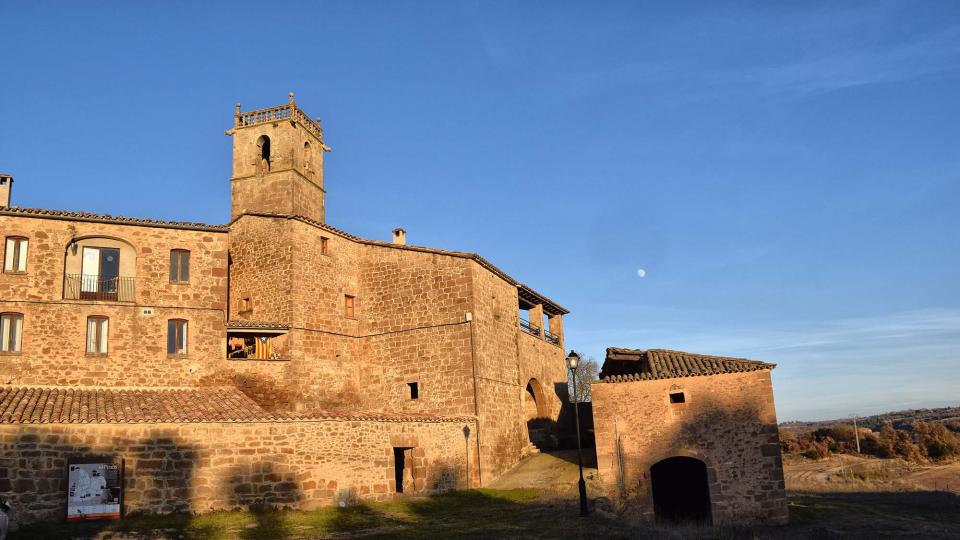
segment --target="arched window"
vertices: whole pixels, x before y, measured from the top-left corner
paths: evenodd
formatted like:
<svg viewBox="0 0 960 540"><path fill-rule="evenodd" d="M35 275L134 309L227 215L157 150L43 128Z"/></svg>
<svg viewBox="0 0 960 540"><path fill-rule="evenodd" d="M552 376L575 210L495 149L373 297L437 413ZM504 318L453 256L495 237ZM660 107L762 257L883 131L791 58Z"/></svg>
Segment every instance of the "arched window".
<svg viewBox="0 0 960 540"><path fill-rule="evenodd" d="M104 316L91 316L87 318L87 330L86 353L93 355L106 355L108 351L109 319Z"/></svg>
<svg viewBox="0 0 960 540"><path fill-rule="evenodd" d="M23 315L20 313L2 313L0 316L0 352L7 353L21 353L21 347L23 324Z"/></svg>
<svg viewBox="0 0 960 540"><path fill-rule="evenodd" d="M260 166L262 170L270 171L271 149L270 139L265 135L261 135L257 140L257 144L260 156Z"/></svg>
<svg viewBox="0 0 960 540"><path fill-rule="evenodd" d="M23 237L7 237L5 244L4 266L3 271L6 273L21 273L26 271L28 247L28 239Z"/></svg>
<svg viewBox="0 0 960 540"><path fill-rule="evenodd" d="M181 319L170 319L168 322L168 334L167 345L168 355L173 356L187 356L187 329L188 321Z"/></svg>
<svg viewBox="0 0 960 540"><path fill-rule="evenodd" d="M312 150L309 142L305 142L303 152L303 167L305 171L311 171L312 162Z"/></svg>

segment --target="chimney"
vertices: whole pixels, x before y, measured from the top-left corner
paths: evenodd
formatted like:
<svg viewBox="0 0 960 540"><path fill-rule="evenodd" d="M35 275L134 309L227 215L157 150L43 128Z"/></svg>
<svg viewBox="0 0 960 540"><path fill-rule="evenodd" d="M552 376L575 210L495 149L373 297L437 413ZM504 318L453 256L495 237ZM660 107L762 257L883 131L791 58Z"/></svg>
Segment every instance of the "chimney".
<svg viewBox="0 0 960 540"><path fill-rule="evenodd" d="M406 231L402 228L398 227L393 230L393 238L392 243L398 245L406 245Z"/></svg>
<svg viewBox="0 0 960 540"><path fill-rule="evenodd" d="M9 207L11 200L11 194L13 179L11 175L0 173L0 207Z"/></svg>

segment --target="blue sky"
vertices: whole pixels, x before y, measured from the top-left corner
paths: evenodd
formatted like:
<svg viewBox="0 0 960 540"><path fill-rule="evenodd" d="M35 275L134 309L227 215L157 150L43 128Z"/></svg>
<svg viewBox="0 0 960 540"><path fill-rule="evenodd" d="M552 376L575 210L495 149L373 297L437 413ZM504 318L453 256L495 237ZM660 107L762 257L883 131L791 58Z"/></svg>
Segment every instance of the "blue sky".
<svg viewBox="0 0 960 540"><path fill-rule="evenodd" d="M573 311L566 321L568 345L602 359L604 347L668 348L773 361L779 415L783 420L825 418L906 408L960 404L960 4L954 2L441 2L244 3L130 2L1 3L5 45L0 50L0 170L14 174L16 205L220 223L229 218L230 139L225 136L237 100L248 110L282 103L291 89L308 114L322 117L329 146L326 165L328 223L359 235L387 240L393 226L405 226L409 243L479 252L505 270Z"/></svg>

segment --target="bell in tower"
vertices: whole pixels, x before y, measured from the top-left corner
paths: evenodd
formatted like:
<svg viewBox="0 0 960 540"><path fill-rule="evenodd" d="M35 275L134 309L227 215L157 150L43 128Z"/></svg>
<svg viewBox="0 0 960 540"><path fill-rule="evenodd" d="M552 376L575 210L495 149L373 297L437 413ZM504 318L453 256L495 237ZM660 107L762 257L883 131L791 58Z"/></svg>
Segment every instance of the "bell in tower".
<svg viewBox="0 0 960 540"><path fill-rule="evenodd" d="M225 133L233 137L232 218L249 213L265 213L302 216L323 223L324 219L323 153L330 150L324 143L319 119L314 121L295 105L293 92L290 92L288 104L242 113L240 103L236 107L234 127Z"/></svg>

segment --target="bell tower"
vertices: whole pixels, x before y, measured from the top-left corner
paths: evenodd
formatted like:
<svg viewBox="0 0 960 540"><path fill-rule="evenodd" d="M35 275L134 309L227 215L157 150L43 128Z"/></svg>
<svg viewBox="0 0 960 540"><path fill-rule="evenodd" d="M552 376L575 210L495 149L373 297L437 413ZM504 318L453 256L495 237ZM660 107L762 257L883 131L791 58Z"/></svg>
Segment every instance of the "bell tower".
<svg viewBox="0 0 960 540"><path fill-rule="evenodd" d="M240 104L236 104L235 125L225 133L233 137L232 218L248 213L270 213L301 216L323 223L324 217L323 154L331 149L324 144L319 118L315 122L296 106L292 91L287 104L243 113Z"/></svg>

